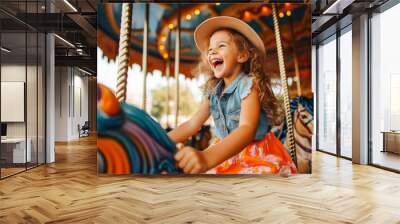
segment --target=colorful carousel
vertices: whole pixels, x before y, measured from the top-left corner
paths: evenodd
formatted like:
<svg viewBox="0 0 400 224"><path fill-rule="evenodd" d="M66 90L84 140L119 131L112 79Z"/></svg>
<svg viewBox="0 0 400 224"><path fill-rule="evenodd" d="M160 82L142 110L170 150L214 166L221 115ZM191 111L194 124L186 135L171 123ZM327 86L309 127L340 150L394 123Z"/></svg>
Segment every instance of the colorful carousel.
<svg viewBox="0 0 400 224"><path fill-rule="evenodd" d="M175 94L179 106L179 74L184 74L186 78L194 78L197 74L193 73L200 59L200 54L194 46L193 31L202 21L214 16L224 15L239 18L248 23L262 38L267 50L267 64L273 81L280 84L287 119L284 125L277 131L277 135L284 141L293 159L300 166L299 171L311 173L311 134L302 132L312 131L313 123L311 80L311 29L309 28L311 19L310 6L302 4L282 4L278 5L258 4L219 3L209 4L123 3L119 4L103 4L98 7L98 46L108 60L114 60L118 63L117 86L115 94L103 85L98 84L98 173L117 174L140 174L181 173L176 167L173 158L175 151L175 143L170 140L160 125L143 110L125 103L128 67L134 64L139 64L145 77L143 84L143 108L146 108L146 75L157 69L166 77L176 79L177 86ZM175 125L179 112L178 105L175 111Z"/></svg>

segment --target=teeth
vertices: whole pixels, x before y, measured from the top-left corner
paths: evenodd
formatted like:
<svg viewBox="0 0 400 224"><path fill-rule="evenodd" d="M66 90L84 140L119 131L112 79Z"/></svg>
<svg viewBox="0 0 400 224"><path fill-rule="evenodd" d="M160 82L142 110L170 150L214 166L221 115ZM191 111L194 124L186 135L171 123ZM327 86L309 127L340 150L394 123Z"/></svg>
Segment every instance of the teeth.
<svg viewBox="0 0 400 224"><path fill-rule="evenodd" d="M221 59L215 58L210 61L213 63L220 62L224 61Z"/></svg>
<svg viewBox="0 0 400 224"><path fill-rule="evenodd" d="M211 62L215 68L217 65L217 63L221 62L222 64L223 62L223 60L218 58L215 58L211 59Z"/></svg>

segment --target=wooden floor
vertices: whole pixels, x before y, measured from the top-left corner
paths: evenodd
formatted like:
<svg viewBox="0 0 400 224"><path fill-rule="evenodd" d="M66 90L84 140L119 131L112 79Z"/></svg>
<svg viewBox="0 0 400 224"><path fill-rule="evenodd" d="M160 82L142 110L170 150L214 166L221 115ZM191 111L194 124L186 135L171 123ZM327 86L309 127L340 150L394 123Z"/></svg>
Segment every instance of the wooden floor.
<svg viewBox="0 0 400 224"><path fill-rule="evenodd" d="M0 168L1 170L1 178L3 178L17 173L26 170L24 166L23 168Z"/></svg>
<svg viewBox="0 0 400 224"><path fill-rule="evenodd" d="M28 163L26 168L24 164L20 165L17 166L19 167L14 167L0 168L1 170L1 178L4 178L24 171L27 169L31 169L37 166L36 164L30 164Z"/></svg>
<svg viewBox="0 0 400 224"><path fill-rule="evenodd" d="M389 152L383 152L376 150L373 155L373 163L379 165L391 168L391 169L400 170L400 154L397 154Z"/></svg>
<svg viewBox="0 0 400 224"><path fill-rule="evenodd" d="M400 175L368 166L351 165L351 162L318 152L313 153L313 175L299 175L288 178L268 176L202 177L97 177L96 172L96 147L94 138L86 138L82 141L57 145L55 164L40 167L0 181L0 223L184 223L335 223L400 223Z"/></svg>

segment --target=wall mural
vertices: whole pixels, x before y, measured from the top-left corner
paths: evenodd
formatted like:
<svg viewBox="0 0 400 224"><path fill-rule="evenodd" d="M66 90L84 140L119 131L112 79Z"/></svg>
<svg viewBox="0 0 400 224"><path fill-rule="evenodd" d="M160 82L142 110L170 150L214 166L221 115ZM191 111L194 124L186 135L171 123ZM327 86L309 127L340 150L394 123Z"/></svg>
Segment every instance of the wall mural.
<svg viewBox="0 0 400 224"><path fill-rule="evenodd" d="M185 4L181 3L107 3L98 5L98 31L97 143L98 171L99 175L126 174L154 175L159 174L271 174L287 176L303 173L311 173L312 137L314 128L313 97L311 86L311 6L307 4L213 3Z"/></svg>

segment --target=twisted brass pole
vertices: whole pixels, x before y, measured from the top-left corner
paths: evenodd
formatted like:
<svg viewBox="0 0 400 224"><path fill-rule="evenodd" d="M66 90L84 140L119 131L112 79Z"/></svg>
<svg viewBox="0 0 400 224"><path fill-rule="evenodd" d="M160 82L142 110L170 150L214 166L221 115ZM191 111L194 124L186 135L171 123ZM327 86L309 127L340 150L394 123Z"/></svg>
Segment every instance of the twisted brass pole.
<svg viewBox="0 0 400 224"><path fill-rule="evenodd" d="M143 80L143 101L142 108L145 112L146 111L147 99L147 71L148 45L148 36L149 28L148 30L149 22L149 5L147 2L145 5L145 9L143 35L143 45L142 64L142 70L144 79Z"/></svg>
<svg viewBox="0 0 400 224"><path fill-rule="evenodd" d="M273 14L273 18L275 34L277 48L278 60L281 81L283 90L284 98L284 106L287 125L287 133L286 138L288 142L288 146L290 154L294 163L297 165L296 151L295 146L295 142L293 130L293 126L290 107L290 102L289 98L287 80L283 53L281 40L279 27L276 9L275 5L272 6Z"/></svg>
<svg viewBox="0 0 400 224"><path fill-rule="evenodd" d="M119 49L117 61L118 61L117 89L116 94L118 101L122 102L126 100L126 94L127 78L129 63L129 54L128 54L130 34L132 19L132 3L123 3L122 7L121 20L120 32Z"/></svg>

